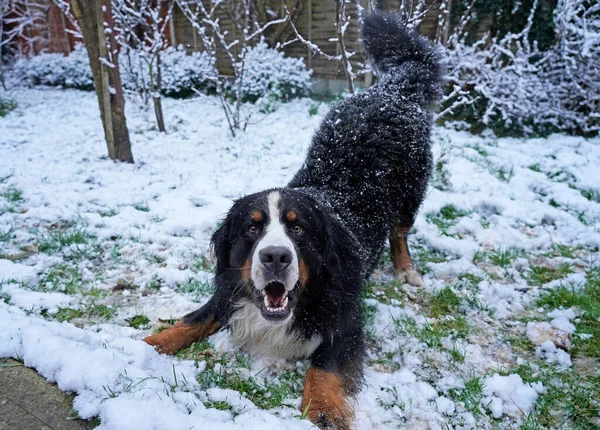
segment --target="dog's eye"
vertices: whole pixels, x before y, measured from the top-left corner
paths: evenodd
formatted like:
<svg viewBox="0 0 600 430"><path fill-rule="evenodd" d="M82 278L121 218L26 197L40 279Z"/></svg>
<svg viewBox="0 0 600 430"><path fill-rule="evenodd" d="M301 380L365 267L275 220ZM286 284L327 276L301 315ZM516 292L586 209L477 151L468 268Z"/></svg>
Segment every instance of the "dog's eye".
<svg viewBox="0 0 600 430"><path fill-rule="evenodd" d="M298 225L296 225L293 227L293 231L295 234L299 234L303 232L303 230L302 226Z"/></svg>
<svg viewBox="0 0 600 430"><path fill-rule="evenodd" d="M248 229L248 233L252 234L252 235L256 234L258 230L256 226L250 226Z"/></svg>

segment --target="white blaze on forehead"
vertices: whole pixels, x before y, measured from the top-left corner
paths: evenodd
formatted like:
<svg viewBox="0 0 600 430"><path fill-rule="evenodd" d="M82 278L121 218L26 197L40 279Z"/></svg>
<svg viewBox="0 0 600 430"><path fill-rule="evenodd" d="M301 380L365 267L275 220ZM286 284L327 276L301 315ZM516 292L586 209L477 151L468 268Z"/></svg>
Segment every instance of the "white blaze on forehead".
<svg viewBox="0 0 600 430"><path fill-rule="evenodd" d="M260 290L264 289L267 284L271 279L264 279L262 263L260 261L260 251L268 247L274 246L285 247L290 250L292 257L292 261L283 279L278 280L284 283L286 290L292 290L298 280L299 272L297 255L294 245L286 232L286 228L281 219L281 211L279 206L281 197L279 191L273 191L267 195L268 205L268 222L265 227L265 234L260 240L255 249L252 259L252 265L251 276L255 286Z"/></svg>

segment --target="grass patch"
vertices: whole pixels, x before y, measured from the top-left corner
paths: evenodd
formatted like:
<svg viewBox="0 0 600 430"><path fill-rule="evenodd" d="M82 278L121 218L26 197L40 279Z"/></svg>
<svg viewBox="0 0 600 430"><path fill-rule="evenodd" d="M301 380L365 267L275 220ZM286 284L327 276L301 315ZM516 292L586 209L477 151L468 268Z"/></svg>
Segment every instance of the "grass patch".
<svg viewBox="0 0 600 430"><path fill-rule="evenodd" d="M86 254L88 249L93 247L95 239L94 235L88 233L85 228L76 225L71 223L62 228L49 229L47 233L44 237L38 244L38 250L43 253L50 253L58 251L68 247L74 246L75 256L79 252L83 254ZM82 257L89 257L89 255L79 255ZM82 247L77 245L87 245Z"/></svg>
<svg viewBox="0 0 600 430"><path fill-rule="evenodd" d="M141 329L145 328L149 325L150 321L148 317L140 314L141 315L136 315L132 317L125 320L129 325L130 326L136 329Z"/></svg>
<svg viewBox="0 0 600 430"><path fill-rule="evenodd" d="M366 285L365 289L363 291L363 297L376 299L378 302L386 304L400 304L404 302L406 295L402 288L403 282L394 280L388 283L379 283L369 280Z"/></svg>
<svg viewBox="0 0 600 430"><path fill-rule="evenodd" d="M12 227L7 230L8 231L2 232L0 232L0 243L5 243L10 241L13 237L14 233L14 229Z"/></svg>
<svg viewBox="0 0 600 430"><path fill-rule="evenodd" d="M563 263L554 267L540 266L531 266L531 270L526 279L528 284L534 286L540 286L555 280L563 278L574 271L569 263Z"/></svg>
<svg viewBox="0 0 600 430"><path fill-rule="evenodd" d="M281 406L287 402L291 403L302 394L304 375L302 369L296 368L281 371L276 377L269 375L261 375L262 371L255 374L250 374L251 362L250 356L241 352L216 354L209 342L205 340L192 346L198 351L206 362L206 368L199 376L198 381L202 389L217 387L224 389L231 389L237 391L250 400L260 409L270 409Z"/></svg>
<svg viewBox="0 0 600 430"><path fill-rule="evenodd" d="M66 263L60 263L51 266L42 273L39 279L38 289L43 292L54 291L64 292L68 294L74 294L78 292L82 289L84 281L82 275L77 268Z"/></svg>
<svg viewBox="0 0 600 430"><path fill-rule="evenodd" d="M469 215L470 212L462 210L453 205L447 205L442 207L438 213L430 213L426 215L427 221L434 224L441 230L441 234L445 236L450 236L454 237L456 235L453 235L448 232L449 228L455 225L459 218Z"/></svg>
<svg viewBox="0 0 600 430"><path fill-rule="evenodd" d="M557 243L553 243L551 252L547 253L546 256L552 257L557 256L571 259L576 258L576 252L575 248L569 246L564 244Z"/></svg>
<svg viewBox="0 0 600 430"><path fill-rule="evenodd" d="M442 263L447 261L453 257L450 254L440 250L436 249L428 249L424 247L419 246L415 246L413 254L416 258L415 258L414 262L417 267L418 271L423 275L428 274L431 270L428 266L429 263Z"/></svg>
<svg viewBox="0 0 600 430"><path fill-rule="evenodd" d="M484 383L481 377L477 376L472 376L467 379L463 379L464 388L451 389L448 396L456 402L462 402L467 410L473 414L475 418L482 416L484 412L481 406L481 401L483 397L483 393Z"/></svg>
<svg viewBox="0 0 600 430"><path fill-rule="evenodd" d="M522 255L521 251L514 249L499 249L501 250L487 251L478 251L474 254L473 261L474 263L478 263L485 262L504 268L511 266L515 259Z"/></svg>
<svg viewBox="0 0 600 430"><path fill-rule="evenodd" d="M439 320L431 324L426 323L420 328L416 323L414 319L410 318L406 318L394 321L400 334L408 333L416 338L421 342L426 344L429 348L434 348L439 350L444 349L442 343L442 339L446 337L457 338L467 338L470 332L470 327L468 322L464 316L448 317Z"/></svg>
<svg viewBox="0 0 600 430"><path fill-rule="evenodd" d="M442 289L434 292L432 296L426 300L426 307L428 308L430 316L437 318L444 315L455 314L457 311L461 303L461 298L448 286L446 286Z"/></svg>
<svg viewBox="0 0 600 430"><path fill-rule="evenodd" d="M89 306L78 309L70 308L59 308L58 312L54 316L55 319L60 322L67 321L69 322L75 319L80 319L108 321L112 319L116 314L116 309L102 304L91 303Z"/></svg>
<svg viewBox="0 0 600 430"><path fill-rule="evenodd" d="M200 255L199 258L195 258L194 262L191 268L192 271L196 273L200 271L208 272L210 273L214 273L215 269L214 265L210 259L203 255Z"/></svg>
<svg viewBox="0 0 600 430"><path fill-rule="evenodd" d="M201 300L201 298L205 297L214 293L214 285L209 281L202 281L194 278L190 278L187 282L183 283L177 283L175 287L178 292L184 294L189 294L193 297L191 299L196 302Z"/></svg>
<svg viewBox="0 0 600 430"><path fill-rule="evenodd" d="M23 200L22 193L21 191L16 188L12 187L10 187L4 191L0 193L0 196L7 200L9 202L15 204L20 202Z"/></svg>
<svg viewBox="0 0 600 430"><path fill-rule="evenodd" d="M578 336L574 336L573 341L573 353L576 355L580 353L594 358L600 360L600 268L594 268L588 272L584 285L564 285L552 290L543 292L537 300L537 305L550 309L577 307L580 312L579 318L574 321L576 328L576 333L591 335L591 337L585 338Z"/></svg>
<svg viewBox="0 0 600 430"><path fill-rule="evenodd" d="M587 200L592 201L598 203L600 203L600 191L593 189L584 189L580 190L581 195L587 199Z"/></svg>
<svg viewBox="0 0 600 430"><path fill-rule="evenodd" d="M478 285L478 284L485 279L483 277L470 273L460 273L458 276L458 280L464 282L468 283L474 286Z"/></svg>
<svg viewBox="0 0 600 430"><path fill-rule="evenodd" d="M12 100L8 99L0 98L0 117L5 117L9 113L14 110L15 110L17 106L15 102Z"/></svg>
<svg viewBox="0 0 600 430"><path fill-rule="evenodd" d="M150 209L146 203L137 203L132 205L136 210L144 212L149 212L150 210Z"/></svg>

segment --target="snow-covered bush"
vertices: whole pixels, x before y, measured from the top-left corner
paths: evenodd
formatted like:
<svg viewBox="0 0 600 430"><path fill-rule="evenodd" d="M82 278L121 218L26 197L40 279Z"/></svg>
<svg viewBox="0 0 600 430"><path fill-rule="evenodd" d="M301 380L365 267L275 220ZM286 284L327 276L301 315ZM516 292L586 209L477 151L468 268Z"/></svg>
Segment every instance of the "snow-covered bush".
<svg viewBox="0 0 600 430"><path fill-rule="evenodd" d="M240 62L236 67L244 70L236 72L237 80L234 86L238 86L240 79L242 84L243 100L255 102L260 99L286 101L292 98L306 95L310 92L312 71L306 69L303 59L286 57L283 53L270 47L262 40L255 46L248 48L244 57L243 66Z"/></svg>
<svg viewBox="0 0 600 430"><path fill-rule="evenodd" d="M66 88L75 88L85 90L93 90L93 79L86 50L82 44L78 44L75 48L68 56L58 53L43 53L31 58L21 58L16 61L12 67L13 74L18 78L25 80L28 84L37 85L62 86Z"/></svg>
<svg viewBox="0 0 600 430"><path fill-rule="evenodd" d="M194 52L188 55L181 45L177 48L169 47L160 53L162 65L161 72L162 94L171 97L188 97L195 94L195 90L207 93L214 91L216 77L217 77L213 59L207 54L203 52ZM128 50L119 57L124 89L137 91L148 86L149 78L149 70L148 63L151 59L146 59L144 51Z"/></svg>
<svg viewBox="0 0 600 430"><path fill-rule="evenodd" d="M32 85L62 86L66 88L75 88L85 90L93 90L93 79L86 50L83 45L79 44L68 56L58 53L45 53L29 58L22 58L16 61L11 69L14 75ZM187 55L182 48L169 47L161 53L162 67L162 93L167 96L176 97L186 97L194 94L194 89L205 92L213 91L216 73L210 56L204 53L197 52ZM122 77L123 86L126 90L138 91L140 87L147 87L149 80L149 69L142 53L132 50L119 56L119 60Z"/></svg>
<svg viewBox="0 0 600 430"><path fill-rule="evenodd" d="M600 3L587 0L559 0L554 15L555 31L557 43L547 61L540 65L543 77L548 82L551 89L564 126L579 133L592 135L600 133Z"/></svg>
<svg viewBox="0 0 600 430"><path fill-rule="evenodd" d="M474 44L466 43L467 34L456 33L450 39L446 53L449 89L443 103L439 118L465 120L473 125L474 132L488 127L501 134L545 134L556 131L562 131L580 134L597 134L600 129L600 22L600 4L584 0L559 0L554 12L555 45L544 51L538 49L537 43L530 40L529 32L532 26L536 3L531 9L527 25L520 33L509 33L502 37L492 37L488 34Z"/></svg>

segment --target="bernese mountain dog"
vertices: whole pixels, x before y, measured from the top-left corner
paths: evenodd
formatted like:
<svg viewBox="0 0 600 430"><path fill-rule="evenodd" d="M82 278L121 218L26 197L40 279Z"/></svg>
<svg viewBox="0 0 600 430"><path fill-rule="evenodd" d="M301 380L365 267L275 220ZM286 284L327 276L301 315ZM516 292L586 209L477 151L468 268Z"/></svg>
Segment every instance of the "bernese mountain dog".
<svg viewBox="0 0 600 430"><path fill-rule="evenodd" d="M348 98L331 108L314 136L305 163L286 187L267 190L237 199L211 240L216 258L215 293L202 308L185 316L174 326L144 340L162 353L172 354L224 328L230 329L232 339L246 351L292 359L308 359L311 363L306 375L301 408L314 423L324 428L349 429L353 415L350 401L363 384L364 339L361 312L361 294L368 278L380 259L386 239L390 240L392 258L397 278L415 286L423 284L410 258L406 237L424 197L432 167L430 132L432 125L431 107L440 96L442 73L438 55L432 44L403 26L395 15L373 13L365 17L362 32L364 44L380 80L372 88Z"/></svg>

